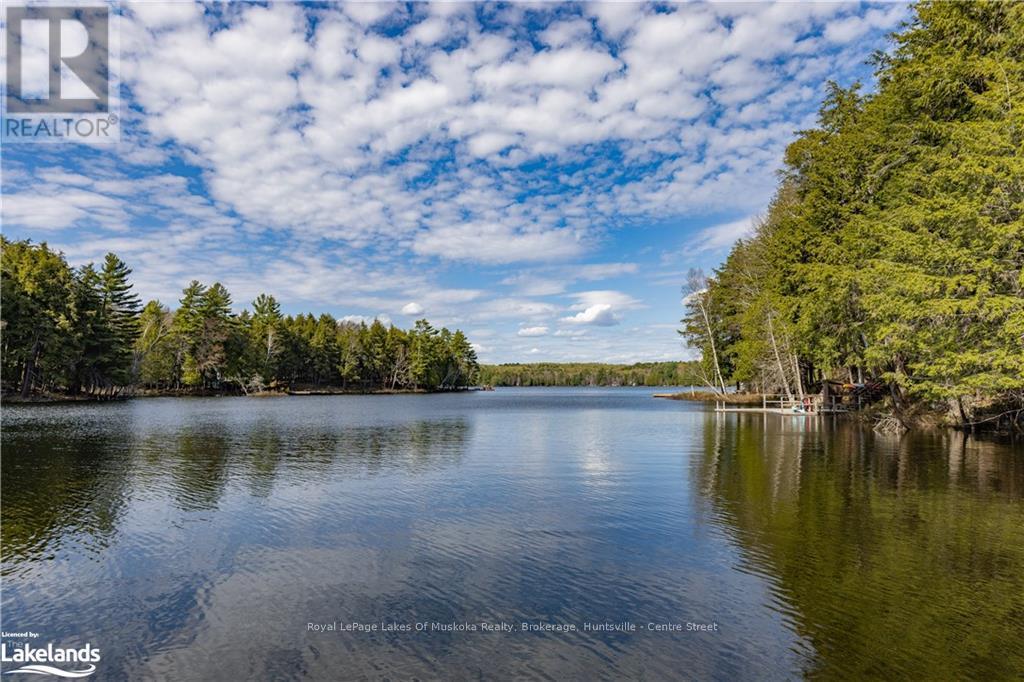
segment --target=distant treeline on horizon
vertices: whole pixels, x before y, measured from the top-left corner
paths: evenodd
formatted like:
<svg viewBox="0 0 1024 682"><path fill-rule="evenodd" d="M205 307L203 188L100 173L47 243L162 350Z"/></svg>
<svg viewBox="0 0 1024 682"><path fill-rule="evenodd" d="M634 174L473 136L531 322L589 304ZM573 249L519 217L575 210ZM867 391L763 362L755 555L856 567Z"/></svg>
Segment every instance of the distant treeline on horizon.
<svg viewBox="0 0 1024 682"><path fill-rule="evenodd" d="M698 362L671 361L630 364L578 363L510 363L495 365L481 365L479 371L479 382L484 385L497 386L686 386L700 384Z"/></svg>

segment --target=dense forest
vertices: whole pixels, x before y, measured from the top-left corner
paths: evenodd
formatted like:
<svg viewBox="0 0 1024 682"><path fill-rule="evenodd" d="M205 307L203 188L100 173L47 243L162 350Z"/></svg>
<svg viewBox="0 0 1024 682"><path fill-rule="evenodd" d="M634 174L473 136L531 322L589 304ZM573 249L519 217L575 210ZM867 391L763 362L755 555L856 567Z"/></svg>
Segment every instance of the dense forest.
<svg viewBox="0 0 1024 682"><path fill-rule="evenodd" d="M101 266L70 267L62 255L41 244L0 239L2 250L2 377L4 390L26 396L38 391L95 396L122 395L136 388L194 392L251 392L296 388L338 387L345 390L447 390L466 386L476 381L477 361L475 352L463 332L433 328L427 320L419 320L411 331L375 322L370 324L339 321L327 314L284 316L273 296L259 295L250 310L234 313L230 294L219 282L206 287L195 280L186 287L175 311L154 300L142 306L129 281L130 269L115 255L109 253Z"/></svg>
<svg viewBox="0 0 1024 682"><path fill-rule="evenodd" d="M704 353L700 368L704 383L721 389L736 380L755 390L795 395L814 390L824 378L853 383L878 382L896 419L907 424L915 410L940 410L961 426L996 419L1020 428L1024 391L1024 3L969 3L921 2L914 7L914 18L894 37L894 51L876 56L877 92L865 96L857 83L846 89L833 83L821 107L817 128L802 132L787 150L776 196L750 238L740 241L711 277L693 270L685 287L687 310L681 334Z"/></svg>
<svg viewBox="0 0 1024 682"><path fill-rule="evenodd" d="M651 362L625 365L594 363L545 363L486 365L480 367L480 383L493 386L686 386L700 383L700 376L695 363L679 362Z"/></svg>

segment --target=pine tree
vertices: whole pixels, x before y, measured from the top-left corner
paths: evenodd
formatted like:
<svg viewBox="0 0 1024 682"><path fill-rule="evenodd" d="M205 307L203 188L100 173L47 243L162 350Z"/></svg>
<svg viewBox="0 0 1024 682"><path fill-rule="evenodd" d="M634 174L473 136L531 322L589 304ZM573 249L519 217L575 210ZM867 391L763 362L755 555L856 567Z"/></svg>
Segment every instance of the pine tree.
<svg viewBox="0 0 1024 682"><path fill-rule="evenodd" d="M204 323L201 305L207 288L194 279L183 291L172 325L172 342L174 347L175 387L181 383L192 386L199 385L203 379L198 371L195 357Z"/></svg>
<svg viewBox="0 0 1024 682"><path fill-rule="evenodd" d="M106 346L101 352L102 358L100 362L105 379L116 385L124 386L132 382L132 360L134 344L139 335L140 298L133 292L128 278L132 270L113 253L108 253L98 277L98 292L100 300L103 334Z"/></svg>
<svg viewBox="0 0 1024 682"><path fill-rule="evenodd" d="M3 345L3 378L17 384L19 392L26 398L36 386L52 385L63 370L62 356L66 356L67 334L71 312L69 308L74 276L61 254L50 250L46 244L33 245L26 241L11 242L1 237L2 259L3 304L0 308L2 315Z"/></svg>
<svg viewBox="0 0 1024 682"><path fill-rule="evenodd" d="M203 386L220 384L228 368L229 353L227 348L232 344L235 325L231 313L231 297L225 287L217 282L204 291L199 300L197 308L201 322L199 333L191 355L195 365L195 372Z"/></svg>
<svg viewBox="0 0 1024 682"><path fill-rule="evenodd" d="M734 378L780 384L793 393L824 376L881 379L889 384L892 404L899 415L914 401L953 406L960 422L968 421L972 405L1024 404L1024 182L1024 9L1020 3L920 3L915 6L915 20L897 36L895 53L878 57L879 92L867 96L831 83L815 129L804 131L786 151L786 168L777 197L751 240L739 243L708 287L711 324L702 331L691 314L686 331L694 344L713 354L708 339L714 339Z"/></svg>

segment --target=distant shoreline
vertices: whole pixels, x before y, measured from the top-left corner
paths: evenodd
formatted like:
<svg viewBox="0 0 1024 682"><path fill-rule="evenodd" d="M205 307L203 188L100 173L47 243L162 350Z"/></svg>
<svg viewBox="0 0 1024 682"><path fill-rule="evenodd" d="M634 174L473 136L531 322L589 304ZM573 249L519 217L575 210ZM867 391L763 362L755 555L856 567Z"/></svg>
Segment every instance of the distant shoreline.
<svg viewBox="0 0 1024 682"><path fill-rule="evenodd" d="M75 396L55 393L37 394L24 398L16 394L6 394L0 397L0 405L45 405L120 402L136 399L175 397L186 398L233 398L238 397L261 398L274 398L296 396L438 395L456 393L489 392L501 389L554 389L561 388L584 389L623 389L690 388L686 386L602 385L535 385L531 386L473 386L439 390L415 389L378 389L366 390L331 388L311 389L298 389L244 393L239 391L142 389L131 393L110 396L88 395ZM672 393L653 393L651 397L678 400L713 402L717 399L715 394L703 391ZM741 394L729 398L726 402L747 403L760 402L760 396Z"/></svg>
<svg viewBox="0 0 1024 682"><path fill-rule="evenodd" d="M345 396L372 395L425 395L494 390L489 387L473 386L439 390L415 389L379 389L365 390L343 389L302 389L245 393L240 391L192 390L161 390L145 389L125 394L103 396L99 395L40 394L35 394L24 398L15 394L0 396L0 404L8 405L21 404L37 404L44 405L119 402L135 399L172 397L189 398L229 398L238 397L271 398L294 396L328 396L332 395Z"/></svg>

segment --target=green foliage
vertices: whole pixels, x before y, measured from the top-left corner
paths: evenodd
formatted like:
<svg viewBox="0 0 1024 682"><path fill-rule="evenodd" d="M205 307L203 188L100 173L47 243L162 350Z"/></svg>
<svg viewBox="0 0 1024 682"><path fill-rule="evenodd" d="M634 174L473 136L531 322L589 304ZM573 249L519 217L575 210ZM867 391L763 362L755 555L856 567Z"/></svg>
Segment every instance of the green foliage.
<svg viewBox="0 0 1024 682"><path fill-rule="evenodd" d="M99 274L100 309L104 327L106 353L102 353L103 359L102 373L115 385L126 385L132 382L132 366L133 346L140 333L140 311L141 307L139 297L133 293L129 277L131 269L113 253L108 253L105 258L103 267Z"/></svg>
<svg viewBox="0 0 1024 682"><path fill-rule="evenodd" d="M597 363L543 363L487 365L481 366L479 380L481 384L495 386L683 386L700 384L699 373L694 362L652 362L629 365L620 365Z"/></svg>
<svg viewBox="0 0 1024 682"><path fill-rule="evenodd" d="M275 298L261 293L253 303L253 310L234 314L230 293L218 282L208 287L194 280L183 290L178 309L173 312L154 299L141 308L128 279L131 271L116 255L108 254L100 271L90 264L73 271L60 253L25 241L11 242L0 239L2 250L2 376L4 387L27 393L36 390L68 392L115 393L134 384L156 389L254 390L307 386L336 386L356 390L450 390L475 383L478 370L476 353L462 331L436 330L424 319L408 332L375 320L370 325L339 321L328 314L284 316Z"/></svg>
<svg viewBox="0 0 1024 682"><path fill-rule="evenodd" d="M2 380L5 386L14 387L25 397L34 390L63 390L73 394L84 390L91 393L111 393L130 382L132 370L132 348L138 334L139 304L128 280L131 270L113 254L108 254L100 271L90 264L76 270L70 268L61 254L50 250L46 244L34 245L27 241L10 241L0 238L2 253L2 318L3 342Z"/></svg>
<svg viewBox="0 0 1024 682"><path fill-rule="evenodd" d="M169 310L158 301L154 300L146 304L140 315L139 322L140 333L135 345L133 367L139 382L145 385L158 385L163 379L174 375L177 360L175 339L172 335L174 317Z"/></svg>
<svg viewBox="0 0 1024 682"><path fill-rule="evenodd" d="M218 283L208 288L194 281L184 290L179 309L171 315L155 301L149 303L143 313L143 333L136 347L142 358L140 380L144 386L159 388L193 387L210 389L239 388L246 391L253 390L336 386L347 390L449 390L474 383L478 367L475 353L462 331L434 330L426 320L419 321L415 330L405 331L376 320L369 324L339 321L327 314L283 316L274 297L262 294L255 299L252 312L231 313L229 293Z"/></svg>
<svg viewBox="0 0 1024 682"><path fill-rule="evenodd" d="M1009 3L921 3L915 6L916 18L897 36L894 54L879 58L879 91L869 96L832 84L820 111L818 128L804 132L786 151L786 169L776 198L752 239L740 242L710 283L706 292L722 364L733 378L773 391L791 391L826 377L878 377L890 383L897 409L904 400L949 401L1020 401L1024 395L1024 43L1024 5ZM702 349L707 343L691 334L696 320L692 312L684 321L689 339Z"/></svg>

